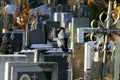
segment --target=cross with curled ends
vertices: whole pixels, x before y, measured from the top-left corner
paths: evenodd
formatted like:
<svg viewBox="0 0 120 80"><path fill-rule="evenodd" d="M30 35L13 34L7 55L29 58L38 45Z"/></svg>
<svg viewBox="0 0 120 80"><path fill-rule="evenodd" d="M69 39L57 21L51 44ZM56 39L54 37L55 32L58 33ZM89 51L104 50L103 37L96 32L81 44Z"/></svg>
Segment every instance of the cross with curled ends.
<svg viewBox="0 0 120 80"><path fill-rule="evenodd" d="M118 12L117 17L113 22L112 19L112 13L116 12L114 11L112 11L112 4L111 0L109 2L107 14L106 12L102 12L99 16L99 21L96 22L98 23L98 27L97 28L93 28L94 26L93 24L97 21L95 20L92 20L91 22L91 26L92 28L90 29L84 29L83 28L84 32L88 32L91 33L92 36L94 32L96 34L100 34L103 36L101 37L100 38L98 41L99 44L99 40L102 38L103 42L104 46L103 44L103 51L102 49L103 53L102 64L103 62L102 67L102 76L101 80L104 80L105 72L105 67L106 59L107 49L108 43L109 39L108 41L108 36L111 34L115 34L119 32L120 32L120 29L116 28L115 29L115 25L119 22L119 18L120 16ZM105 20L103 22L102 18L103 14L106 14L107 16Z"/></svg>

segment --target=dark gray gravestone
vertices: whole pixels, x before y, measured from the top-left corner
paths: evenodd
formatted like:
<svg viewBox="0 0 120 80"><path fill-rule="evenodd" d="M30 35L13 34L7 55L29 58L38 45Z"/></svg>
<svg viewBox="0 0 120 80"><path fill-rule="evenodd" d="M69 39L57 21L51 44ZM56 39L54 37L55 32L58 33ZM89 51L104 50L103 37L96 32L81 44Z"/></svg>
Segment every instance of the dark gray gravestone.
<svg viewBox="0 0 120 80"><path fill-rule="evenodd" d="M34 29L36 30L29 31L28 35L29 43L28 41L29 45L28 43L29 47L31 44L45 44L46 42L46 40L45 31L44 31L40 29Z"/></svg>
<svg viewBox="0 0 120 80"><path fill-rule="evenodd" d="M57 62L58 64L58 71L59 77L58 75L58 80L68 80L68 67L67 56L64 57L60 56L45 56L44 59L45 62Z"/></svg>
<svg viewBox="0 0 120 80"><path fill-rule="evenodd" d="M6 43L8 43L5 45L9 47L9 50L12 50L12 52L18 52L22 50L25 46L25 34L24 30L19 29L17 30L9 31L4 33L0 33L2 34L2 37L3 39L3 35L4 37L6 34L7 39ZM4 45L4 41L2 41L0 48L1 49L5 47L3 47ZM10 52L11 53L5 53L8 54L14 54ZM11 39L11 36L13 36L13 39ZM4 54L4 53L3 52L3 54ZM1 39L1 40L2 40L2 39Z"/></svg>
<svg viewBox="0 0 120 80"><path fill-rule="evenodd" d="M6 80L4 79L5 71L5 62L27 62L28 59L26 55L0 55L0 80Z"/></svg>
<svg viewBox="0 0 120 80"><path fill-rule="evenodd" d="M44 55L44 62L56 62L58 65L58 80L71 80L71 68L70 64L71 62L70 61L72 60L69 59L71 55L72 54L60 52L55 52L57 53L53 52L54 53L51 52L50 54L46 55Z"/></svg>
<svg viewBox="0 0 120 80"><path fill-rule="evenodd" d="M47 40L51 40L51 39L53 35L51 35L52 33L53 28L54 29L58 29L60 26L60 22L48 21L47 20L44 26L45 30L47 33Z"/></svg>
<svg viewBox="0 0 120 80"><path fill-rule="evenodd" d="M12 63L7 62L5 66L5 80L25 80L23 79L28 80L58 80L58 68L56 63L52 62L35 63L14 63L10 62Z"/></svg>

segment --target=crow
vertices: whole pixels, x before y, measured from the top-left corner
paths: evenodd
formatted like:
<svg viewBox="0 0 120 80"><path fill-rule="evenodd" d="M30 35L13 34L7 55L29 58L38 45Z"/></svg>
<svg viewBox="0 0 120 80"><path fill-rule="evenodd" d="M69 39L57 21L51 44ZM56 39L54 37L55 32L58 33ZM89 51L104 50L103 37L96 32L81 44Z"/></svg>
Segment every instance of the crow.
<svg viewBox="0 0 120 80"><path fill-rule="evenodd" d="M68 37L66 31L65 33L65 28L64 27L60 27L60 30L58 34L57 44L60 49L61 47L63 52L68 52Z"/></svg>

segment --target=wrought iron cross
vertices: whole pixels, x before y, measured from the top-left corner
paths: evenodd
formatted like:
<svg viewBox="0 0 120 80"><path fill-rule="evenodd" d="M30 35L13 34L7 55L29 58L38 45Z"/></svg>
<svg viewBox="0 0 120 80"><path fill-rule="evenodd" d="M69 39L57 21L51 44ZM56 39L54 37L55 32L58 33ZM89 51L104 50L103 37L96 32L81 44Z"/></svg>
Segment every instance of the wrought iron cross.
<svg viewBox="0 0 120 80"><path fill-rule="evenodd" d="M113 22L112 23L111 16L113 11L112 10L112 3L110 0L109 3L108 8L107 17L105 21L102 21L102 15L105 13L103 12L100 14L98 24L99 24L101 25L97 27L99 28L94 28L88 29L84 28L86 29L83 28L84 32L92 33L96 33L101 34L105 37L102 38L104 38L104 42L102 43L104 43L103 54L103 61L102 59L103 64L102 79L103 80L104 80L105 71L105 67L106 57L107 49L108 43L107 45L108 41L108 35L112 33L120 32L120 29L115 28L114 26L118 21L119 17L119 13L115 21ZM94 19L91 23L91 27L93 27L93 23L96 21Z"/></svg>

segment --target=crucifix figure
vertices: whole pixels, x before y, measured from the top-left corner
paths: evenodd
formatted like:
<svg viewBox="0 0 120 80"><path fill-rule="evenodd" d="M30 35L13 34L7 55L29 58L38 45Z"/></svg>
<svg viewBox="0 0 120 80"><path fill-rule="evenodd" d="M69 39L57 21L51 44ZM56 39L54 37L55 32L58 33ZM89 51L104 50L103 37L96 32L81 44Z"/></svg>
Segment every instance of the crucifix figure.
<svg viewBox="0 0 120 80"><path fill-rule="evenodd" d="M117 20L112 21L112 11L113 13L112 8L112 3L113 2L109 1L108 9L107 16L104 22L102 19L102 15L106 12L103 12L100 14L98 24L99 24L98 28L88 29L84 29L83 28L84 32L88 32L93 33L102 34L103 38L102 36L103 40L103 44L104 46L102 52L103 50L102 54L103 52L102 63L102 73L101 80L104 80L105 76L105 72L106 62L106 55L108 52L107 53L108 39L108 34L109 36L112 32L112 34L116 34L116 33L120 32L120 29L118 29L114 27L116 23L117 23L119 18L119 13L118 16L116 19ZM96 21L94 19L91 23L91 27L93 27L93 23Z"/></svg>

